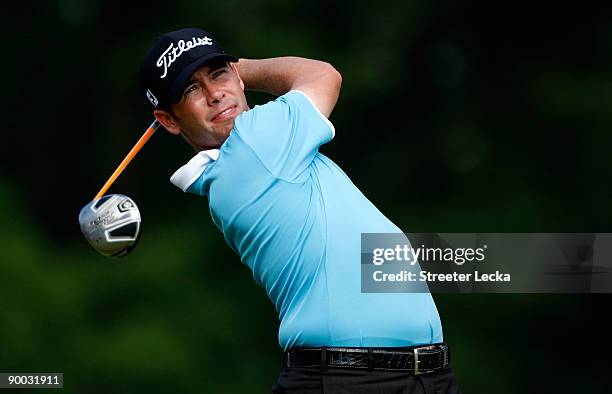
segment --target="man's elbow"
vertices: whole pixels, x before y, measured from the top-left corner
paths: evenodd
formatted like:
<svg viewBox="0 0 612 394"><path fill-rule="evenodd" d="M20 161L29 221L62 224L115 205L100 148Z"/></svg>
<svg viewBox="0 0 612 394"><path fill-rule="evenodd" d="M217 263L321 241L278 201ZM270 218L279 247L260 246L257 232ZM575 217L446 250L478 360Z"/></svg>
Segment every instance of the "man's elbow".
<svg viewBox="0 0 612 394"><path fill-rule="evenodd" d="M323 103L321 112L327 117L329 117L335 106L339 97L341 87L342 79L340 72L329 63L325 63L325 71L322 85L322 89L326 93L322 96L325 97L324 104Z"/></svg>
<svg viewBox="0 0 612 394"><path fill-rule="evenodd" d="M338 70L333 66L329 63L325 63L325 69L326 78L329 79L329 88L334 90L338 96L339 94L342 82L342 76Z"/></svg>
<svg viewBox="0 0 612 394"><path fill-rule="evenodd" d="M291 89L299 90L306 94L312 100L314 104L325 117L329 117L335 106L338 99L342 81L342 76L331 64L321 61L316 61L316 68L312 68L308 74L302 74L304 79L299 83L294 85Z"/></svg>

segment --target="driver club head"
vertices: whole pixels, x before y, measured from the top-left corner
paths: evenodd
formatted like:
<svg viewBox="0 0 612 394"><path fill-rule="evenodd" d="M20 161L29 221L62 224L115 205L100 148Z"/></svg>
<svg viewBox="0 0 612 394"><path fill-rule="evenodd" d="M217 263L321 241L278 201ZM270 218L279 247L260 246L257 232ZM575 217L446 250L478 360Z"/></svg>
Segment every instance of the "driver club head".
<svg viewBox="0 0 612 394"><path fill-rule="evenodd" d="M132 199L122 194L110 194L91 202L81 209L79 216L79 223L84 236L94 249L103 255L109 257L123 257L130 253L136 245L139 239L141 223L141 217L138 208Z"/></svg>

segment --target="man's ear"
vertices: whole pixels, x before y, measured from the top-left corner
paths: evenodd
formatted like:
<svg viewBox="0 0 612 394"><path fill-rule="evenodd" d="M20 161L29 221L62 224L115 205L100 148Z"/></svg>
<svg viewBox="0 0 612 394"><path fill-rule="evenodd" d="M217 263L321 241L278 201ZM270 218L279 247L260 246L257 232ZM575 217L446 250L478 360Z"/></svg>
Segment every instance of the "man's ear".
<svg viewBox="0 0 612 394"><path fill-rule="evenodd" d="M237 68L236 63L229 63L231 68L232 68L238 77L239 78L241 87L243 91L245 90L245 86L243 81L242 78L241 78Z"/></svg>
<svg viewBox="0 0 612 394"><path fill-rule="evenodd" d="M168 112L164 110L154 110L153 113L158 122L169 132L174 135L178 135L182 132L174 117Z"/></svg>

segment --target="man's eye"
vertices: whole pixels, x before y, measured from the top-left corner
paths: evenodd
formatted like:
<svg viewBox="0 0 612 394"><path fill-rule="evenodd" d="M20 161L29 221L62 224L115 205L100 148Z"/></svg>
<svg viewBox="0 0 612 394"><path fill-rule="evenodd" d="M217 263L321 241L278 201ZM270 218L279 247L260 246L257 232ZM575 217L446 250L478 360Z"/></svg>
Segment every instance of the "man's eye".
<svg viewBox="0 0 612 394"><path fill-rule="evenodd" d="M184 95L186 95L190 93L191 92L195 91L197 87L196 85L192 85L190 86L185 90Z"/></svg>
<svg viewBox="0 0 612 394"><path fill-rule="evenodd" d="M225 69L221 69L216 71L213 73L213 78L217 78L218 77L227 71Z"/></svg>

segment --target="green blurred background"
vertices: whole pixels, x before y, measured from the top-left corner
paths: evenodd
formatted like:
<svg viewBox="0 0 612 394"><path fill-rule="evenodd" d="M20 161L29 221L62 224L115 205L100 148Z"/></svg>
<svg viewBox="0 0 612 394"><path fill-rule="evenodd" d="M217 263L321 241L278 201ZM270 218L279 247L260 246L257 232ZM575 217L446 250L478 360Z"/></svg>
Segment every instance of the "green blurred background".
<svg viewBox="0 0 612 394"><path fill-rule="evenodd" d="M109 192L128 194L138 203L143 217L142 239L135 252L120 261L102 258L86 243L78 228L77 213L94 195L153 118L137 90L137 72L141 57L158 34L183 27L201 27L212 31L230 54L255 58L285 55L312 57L329 61L344 75L343 90L332 119L337 129L336 139L323 148L382 211L406 232L610 232L612 185L610 170L612 103L612 11L596 2L562 3L410 0L381 2L299 1L136 1L61 0L41 2L19 1L3 5L3 129L0 181L0 372L64 372L66 393L268 393L280 369L276 311L210 221L206 199L182 193L167 180L193 154L183 141L159 130ZM456 377L465 393L523 393L527 392L612 393L608 363L610 348L609 295L438 295L434 295L443 321L445 338L453 347ZM249 94L252 105L269 100L265 94Z"/></svg>

